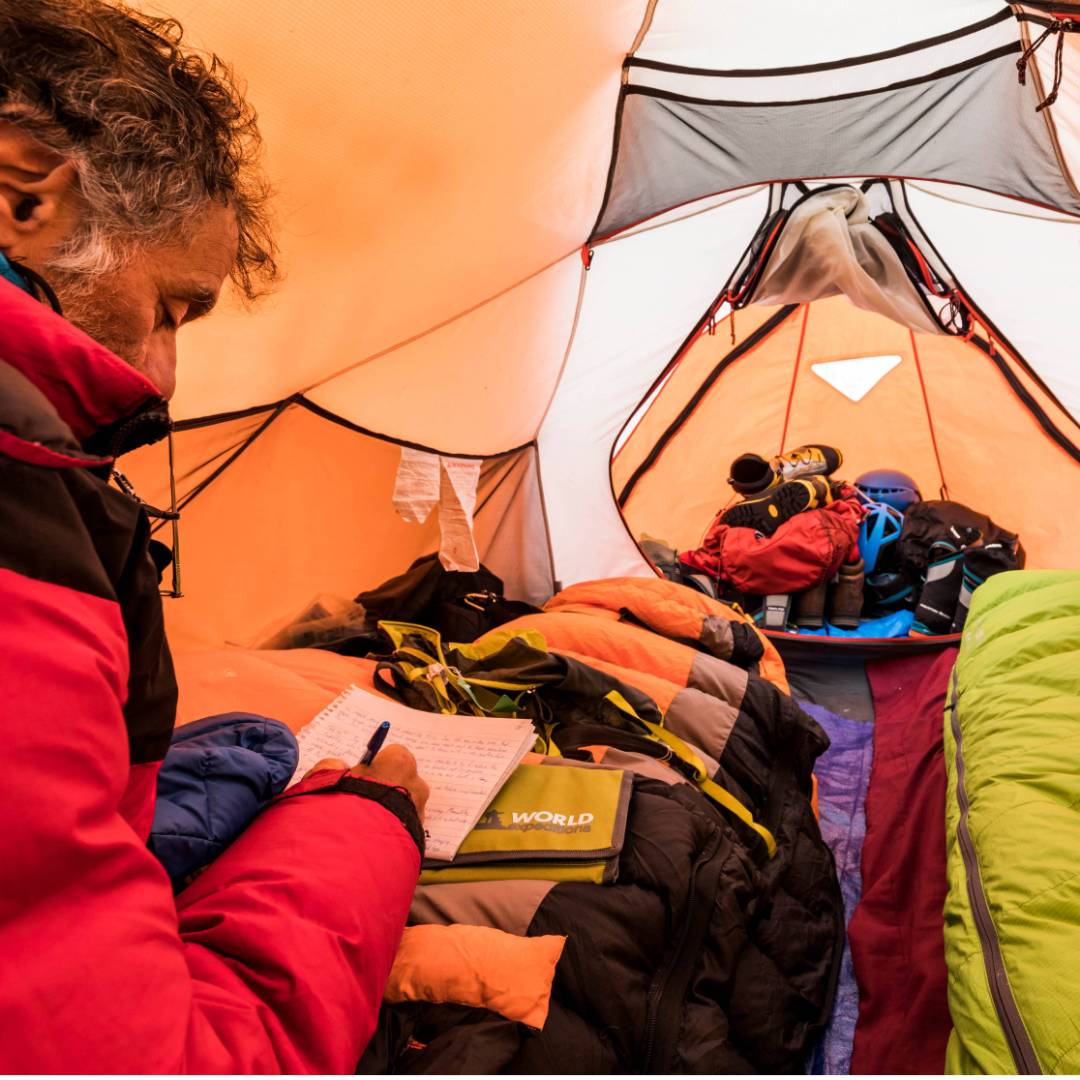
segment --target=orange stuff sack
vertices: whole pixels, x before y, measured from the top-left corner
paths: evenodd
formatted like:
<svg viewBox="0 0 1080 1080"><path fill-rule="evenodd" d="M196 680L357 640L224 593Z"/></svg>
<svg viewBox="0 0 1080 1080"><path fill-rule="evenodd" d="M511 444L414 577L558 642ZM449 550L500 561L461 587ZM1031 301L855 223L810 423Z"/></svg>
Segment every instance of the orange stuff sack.
<svg viewBox="0 0 1080 1080"><path fill-rule="evenodd" d="M406 927L384 993L384 999L392 1004L408 1001L456 1004L484 1008L535 1029L542 1029L547 1019L555 970L567 939L561 935L522 937L489 927L455 924Z"/></svg>

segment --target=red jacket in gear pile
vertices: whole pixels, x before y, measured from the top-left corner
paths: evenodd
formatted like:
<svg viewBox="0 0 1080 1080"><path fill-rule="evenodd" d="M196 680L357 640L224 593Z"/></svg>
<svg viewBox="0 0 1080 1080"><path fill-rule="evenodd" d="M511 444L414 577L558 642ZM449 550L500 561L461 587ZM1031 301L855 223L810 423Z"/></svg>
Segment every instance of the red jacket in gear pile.
<svg viewBox="0 0 1080 1080"><path fill-rule="evenodd" d="M858 559L858 531L864 512L855 497L840 497L824 508L798 513L781 525L770 538L748 528L723 525L717 515L699 549L680 553L679 560L693 570L727 582L743 593L758 595L799 592L831 578L846 559Z"/></svg>
<svg viewBox="0 0 1080 1080"><path fill-rule="evenodd" d="M137 502L107 484L113 455L165 432L165 406L148 380L15 287L0 280L0 716L5 775L0 790L0 1072L23 1073L351 1073L371 1034L419 871L418 824L407 800L392 788L320 773L279 798L187 889L174 898L165 870L146 848L157 772L173 727L177 691L163 629L157 574L148 550L148 519Z"/></svg>

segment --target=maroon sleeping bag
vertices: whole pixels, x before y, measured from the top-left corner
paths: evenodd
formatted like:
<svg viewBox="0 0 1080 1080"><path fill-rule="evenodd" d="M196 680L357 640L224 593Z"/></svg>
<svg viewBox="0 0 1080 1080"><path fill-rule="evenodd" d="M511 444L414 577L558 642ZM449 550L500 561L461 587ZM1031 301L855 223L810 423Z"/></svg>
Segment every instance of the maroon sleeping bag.
<svg viewBox="0 0 1080 1080"><path fill-rule="evenodd" d="M849 936L861 998L851 1066L852 1073L943 1073L951 1022L947 1004L942 912L946 892L945 819L946 778L943 753L943 717L946 688L957 650L951 647L942 652L867 663L867 671L875 712L874 755L866 806L867 833L862 855L863 895L849 926Z"/></svg>

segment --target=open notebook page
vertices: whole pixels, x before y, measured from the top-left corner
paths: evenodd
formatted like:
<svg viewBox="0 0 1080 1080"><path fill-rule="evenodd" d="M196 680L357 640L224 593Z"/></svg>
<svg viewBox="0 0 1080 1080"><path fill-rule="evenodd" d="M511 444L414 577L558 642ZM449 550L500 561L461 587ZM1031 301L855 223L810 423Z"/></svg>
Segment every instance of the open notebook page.
<svg viewBox="0 0 1080 1080"><path fill-rule="evenodd" d="M383 720L391 722L387 743L405 746L416 758L419 774L432 788L424 819L428 858L449 861L536 739L530 721L442 715L420 711L353 686L342 694L298 733L299 763L294 780L324 757L339 757L352 764L360 759L373 732Z"/></svg>

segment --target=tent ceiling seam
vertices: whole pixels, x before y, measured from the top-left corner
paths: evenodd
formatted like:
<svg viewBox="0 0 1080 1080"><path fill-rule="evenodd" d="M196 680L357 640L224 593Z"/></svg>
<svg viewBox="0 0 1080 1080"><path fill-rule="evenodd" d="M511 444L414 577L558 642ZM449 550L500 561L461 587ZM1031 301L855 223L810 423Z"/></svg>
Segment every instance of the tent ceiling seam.
<svg viewBox="0 0 1080 1080"><path fill-rule="evenodd" d="M553 592L560 591L560 583L557 575L551 531L543 482L543 472L541 464L538 444L534 442L533 447L534 464L537 486L539 504L544 525L544 533L549 563L550 575L553 586Z"/></svg>
<svg viewBox="0 0 1080 1080"><path fill-rule="evenodd" d="M599 227L604 218L611 196L619 153L622 122L628 88L625 82L620 87L616 105L612 136L612 141L605 186L596 218L589 232L588 243L592 243L594 238L598 236ZM624 65L623 71L625 75L626 69Z"/></svg>
<svg viewBox="0 0 1080 1080"><path fill-rule="evenodd" d="M646 8L637 33L628 51L627 60L633 57L633 56L641 46L651 27L658 1L659 0L647 0Z"/></svg>
<svg viewBox="0 0 1080 1080"><path fill-rule="evenodd" d="M815 104L824 104L879 94L883 94L933 81L977 67L1012 54L1022 52L1022 43L1018 38L1015 42L995 48L984 53L928 73L879 87L816 98L790 100L760 101L703 98L658 88L632 84L622 88L625 95L633 94L689 104L720 106L731 108L783 108Z"/></svg>
<svg viewBox="0 0 1080 1080"><path fill-rule="evenodd" d="M579 284L576 304L565 349L557 378L554 383L546 405L535 429L534 441L538 438L553 404L560 387L576 337L583 305L588 275L588 267L583 264L580 273Z"/></svg>
<svg viewBox="0 0 1080 1080"><path fill-rule="evenodd" d="M1023 371L1032 379L1035 384L1063 414L1075 424L1078 420L1027 361L1023 354L971 298L967 290L937 248L914 212L908 199L906 183L901 180L901 188L906 212L922 237L939 260L954 283L964 302L984 325L1009 352Z"/></svg>
<svg viewBox="0 0 1080 1080"><path fill-rule="evenodd" d="M251 429L246 429L242 436L231 442L227 446L195 464L176 477L177 482L185 482L193 479L203 470L215 462L236 450L251 433Z"/></svg>
<svg viewBox="0 0 1080 1080"><path fill-rule="evenodd" d="M182 509L219 479L230 466L235 463L251 444L269 428L272 423L294 406L299 406L319 417L356 433L381 441L446 457L458 457L484 461L490 461L519 454L536 445L535 439L506 450L488 454L458 454L399 439L366 429L343 418L297 394L284 399L272 405L259 407L247 413L271 412L264 422L231 447L231 456L179 500L178 509ZM220 451L193 468L186 475L190 475L229 451ZM159 522L150 532L156 533L166 522ZM206 423L194 426L212 426ZM218 414L228 418L229 414Z"/></svg>
<svg viewBox="0 0 1080 1080"><path fill-rule="evenodd" d="M173 429L178 432L200 429L275 410L285 406L296 404L323 418L362 434L386 442L444 456L486 460L519 452L536 442L532 439L508 449L488 453L456 452L403 439L367 428L351 421L307 398L301 393L296 393L278 401L231 413L221 413L177 422Z"/></svg>
<svg viewBox="0 0 1080 1080"><path fill-rule="evenodd" d="M781 308L749 334L715 364L676 416L660 435L650 450L628 479L616 500L621 513L639 481L654 465L676 434L690 418L720 376L729 366L754 349L799 309L799 305L791 304ZM668 368L677 362L681 363L682 358L698 336L713 307L714 302L676 354Z"/></svg>
<svg viewBox="0 0 1080 1080"><path fill-rule="evenodd" d="M930 438L939 473L941 483L939 492L942 499L949 500L948 489L932 416L931 408L921 365L916 338L914 331L909 328L909 335L911 343L912 353L926 414Z"/></svg>
<svg viewBox="0 0 1080 1080"><path fill-rule="evenodd" d="M754 69L713 69L682 65L635 57L628 58L626 65L679 74L740 78L771 77L814 73L878 62L930 48L953 41L991 27L1012 17L1014 12L1006 5L996 13L979 21L954 30L886 50L843 59L804 65Z"/></svg>
<svg viewBox="0 0 1080 1080"><path fill-rule="evenodd" d="M550 270L580 252L580 245L569 251L503 289L429 327L331 373L307 385L298 393L303 395L361 367L408 346L440 330L490 304Z"/></svg>
<svg viewBox="0 0 1080 1080"><path fill-rule="evenodd" d="M779 455L783 454L788 432L794 397L800 370L807 329L809 311L812 304L806 303L803 309L803 316L786 407L784 417L779 446L777 453Z"/></svg>
<svg viewBox="0 0 1080 1080"><path fill-rule="evenodd" d="M523 443L505 450L489 453L460 453L390 436L365 427L345 418L300 394L295 396L295 404L322 418L359 434L403 447L441 456L484 461L519 453L535 443L535 437Z"/></svg>
<svg viewBox="0 0 1080 1080"><path fill-rule="evenodd" d="M871 178L909 183L920 180L961 188L968 188L1046 210L1080 222L1080 213L1037 202L1031 199L998 191L973 184L936 177L923 177L883 173L874 173ZM680 207L694 204L708 198L712 198L738 188L726 188L689 199L657 211L619 228L613 232L590 240L590 245L595 246L620 237L629 230ZM829 181L848 181L861 178L864 174L845 174L836 176L792 177L777 177L769 181L753 181L753 186L800 183L804 181L818 182ZM973 206L977 209L985 208L953 200L963 205ZM1006 214L1010 211L994 211Z"/></svg>
<svg viewBox="0 0 1080 1080"><path fill-rule="evenodd" d="M596 247L613 244L619 241L682 222L729 206L744 199L756 196L771 185L764 183L757 183L744 189L731 189L740 193L730 199L691 211L674 218L648 225L631 226L627 229L595 241L589 246ZM715 198L716 195L704 196L704 199Z"/></svg>
<svg viewBox="0 0 1080 1080"><path fill-rule="evenodd" d="M1058 218L1052 218L1041 215L1025 213L1015 210L984 206L974 203L965 201L922 186L918 181L907 179L901 182L930 197L972 209L998 214L1021 217L1027 220L1041 221L1056 225L1080 225L1080 217L1069 215ZM1014 201L1020 201L1011 196L1001 196ZM936 183L949 183L946 181L929 181ZM1054 211L1061 214L1065 216L1065 211ZM953 185L962 187L968 185Z"/></svg>
<svg viewBox="0 0 1080 1080"><path fill-rule="evenodd" d="M1080 448L1071 441L1067 435L1058 428L1011 368L1003 356L988 343L976 334L969 342L992 361L1015 395L1031 414L1049 439L1076 462L1080 464ZM1066 410L1066 416L1071 419L1071 415Z"/></svg>
<svg viewBox="0 0 1080 1080"><path fill-rule="evenodd" d="M273 410L286 398L277 401L239 410L229 411L181 420L174 421L172 429L176 432L188 431L230 422Z"/></svg>
<svg viewBox="0 0 1080 1080"><path fill-rule="evenodd" d="M285 399L277 405L265 420L242 440L226 460L198 483L177 502L175 509L181 511L216 481L233 464L241 457L244 453L287 409L290 403L289 399ZM152 536L168 522L161 520L151 530Z"/></svg>

